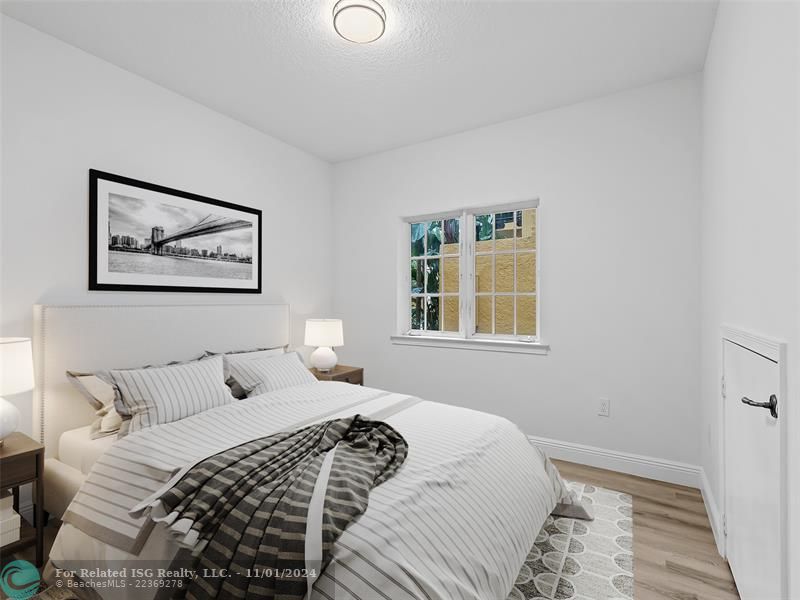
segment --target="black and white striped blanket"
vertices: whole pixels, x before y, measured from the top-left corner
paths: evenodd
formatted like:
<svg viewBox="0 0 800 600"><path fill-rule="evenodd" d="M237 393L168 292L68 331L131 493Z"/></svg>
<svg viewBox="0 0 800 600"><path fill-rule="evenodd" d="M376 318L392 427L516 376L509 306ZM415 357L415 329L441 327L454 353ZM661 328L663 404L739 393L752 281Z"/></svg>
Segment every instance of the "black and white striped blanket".
<svg viewBox="0 0 800 600"><path fill-rule="evenodd" d="M193 572L198 575L187 581L186 597L193 599L230 598L280 598L284 600L302 600L308 589L307 582L323 571L330 561L334 543L349 524L366 510L371 489L392 477L404 462L408 447L403 437L387 424L356 415L258 439L220 453L197 464L172 488L163 494L155 512L166 515L155 519L162 521L193 550ZM321 505L321 528L308 527L315 496ZM310 560L305 551L316 543L318 548L310 552L319 558Z"/></svg>

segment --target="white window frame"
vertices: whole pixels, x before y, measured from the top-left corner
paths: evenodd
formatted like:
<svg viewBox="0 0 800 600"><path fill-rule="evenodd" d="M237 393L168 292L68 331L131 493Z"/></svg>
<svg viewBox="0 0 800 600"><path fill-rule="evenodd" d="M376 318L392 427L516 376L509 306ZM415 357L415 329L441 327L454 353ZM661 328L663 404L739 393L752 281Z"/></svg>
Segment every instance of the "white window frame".
<svg viewBox="0 0 800 600"><path fill-rule="evenodd" d="M462 287L464 283L465 263L463 235L464 228L463 211L452 211L444 213L439 213L417 217L403 218L405 225L403 229L406 241L405 264L405 294L407 310L405 315L406 319L405 326L400 328L404 335L411 336L452 337L456 336L463 339L466 335L466 331L464 327L463 314L465 308ZM427 253L420 257L412 257L410 240L412 223L440 220L444 223L445 220L459 218L459 332L444 331L412 330L411 325L411 316L409 302L412 295L410 292L411 284L410 264L413 259L427 259ZM449 255L440 254L442 265L440 272L440 292L436 294L429 294L425 291L427 287L427 278L424 279L422 296L432 295L439 296L441 300L446 296L442 289L444 284L443 275L443 259ZM427 249L427 230L425 236L425 246ZM423 302L423 312L427 311Z"/></svg>
<svg viewBox="0 0 800 600"><path fill-rule="evenodd" d="M542 343L541 312L541 204L538 198L532 200L503 204L485 205L402 218L401 234L397 244L402 243L398 264L401 274L398 280L398 334L391 337L394 344L488 350L542 354L549 353L549 345ZM509 334L488 334L475 332L476 295L475 290L475 215L523 210L536 208L536 242L535 246L536 266L536 293L536 310L537 336L521 336ZM416 330L411 330L410 292L411 286L411 223L459 218L459 332ZM494 292L492 296L517 295L513 292ZM444 286L444 276L440 280L440 286ZM514 320L516 329L516 309L514 309ZM444 299L444 292L440 289L440 297ZM512 250L509 254L517 254ZM514 263L516 270L516 256Z"/></svg>

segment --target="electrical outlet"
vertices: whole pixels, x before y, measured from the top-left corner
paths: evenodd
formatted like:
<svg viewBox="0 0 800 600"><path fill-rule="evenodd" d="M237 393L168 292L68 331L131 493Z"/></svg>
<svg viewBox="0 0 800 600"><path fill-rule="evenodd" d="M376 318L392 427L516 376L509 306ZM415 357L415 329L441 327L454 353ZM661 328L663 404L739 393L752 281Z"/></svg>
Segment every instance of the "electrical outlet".
<svg viewBox="0 0 800 600"><path fill-rule="evenodd" d="M605 417L610 417L610 400L606 398L600 398L598 406L598 416Z"/></svg>

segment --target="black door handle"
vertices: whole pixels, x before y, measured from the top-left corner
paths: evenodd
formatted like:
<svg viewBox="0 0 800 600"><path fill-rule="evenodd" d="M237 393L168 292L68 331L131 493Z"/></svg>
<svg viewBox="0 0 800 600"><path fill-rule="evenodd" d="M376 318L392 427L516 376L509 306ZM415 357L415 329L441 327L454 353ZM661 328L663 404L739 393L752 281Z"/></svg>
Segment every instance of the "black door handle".
<svg viewBox="0 0 800 600"><path fill-rule="evenodd" d="M778 403L777 396L773 394L770 397L768 402L756 402L746 397L742 397L741 402L744 404L755 407L765 408L769 410L772 417L776 419L778 418L777 405Z"/></svg>

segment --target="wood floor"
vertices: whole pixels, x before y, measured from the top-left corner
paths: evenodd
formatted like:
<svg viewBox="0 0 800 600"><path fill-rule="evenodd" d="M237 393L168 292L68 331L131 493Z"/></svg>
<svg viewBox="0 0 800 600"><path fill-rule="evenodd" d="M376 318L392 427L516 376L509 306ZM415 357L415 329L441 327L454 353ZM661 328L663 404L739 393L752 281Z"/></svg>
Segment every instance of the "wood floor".
<svg viewBox="0 0 800 600"><path fill-rule="evenodd" d="M655 481L562 461L554 461L564 478L620 491L631 494L633 499L634 576L636 600L740 600L727 562L719 556L700 490Z"/></svg>

